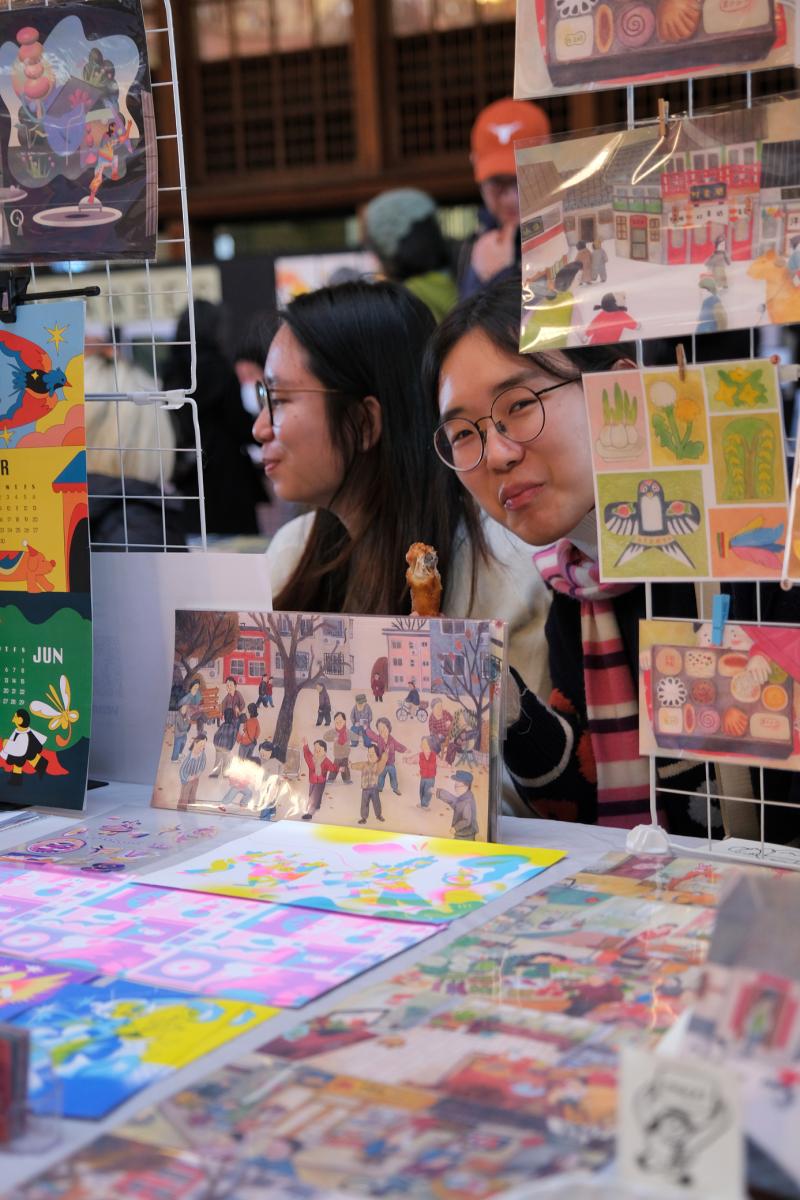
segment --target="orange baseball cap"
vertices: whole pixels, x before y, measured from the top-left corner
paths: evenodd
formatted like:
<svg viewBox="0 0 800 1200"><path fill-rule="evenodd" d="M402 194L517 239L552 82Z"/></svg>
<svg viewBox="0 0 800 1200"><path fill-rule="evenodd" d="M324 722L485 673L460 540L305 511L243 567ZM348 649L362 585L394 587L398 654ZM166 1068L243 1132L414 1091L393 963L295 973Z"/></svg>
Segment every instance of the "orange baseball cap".
<svg viewBox="0 0 800 1200"><path fill-rule="evenodd" d="M527 138L549 136L550 126L548 115L535 103L508 98L496 101L482 110L474 122L471 133L471 160L476 182L480 184L495 176L516 174L513 142Z"/></svg>

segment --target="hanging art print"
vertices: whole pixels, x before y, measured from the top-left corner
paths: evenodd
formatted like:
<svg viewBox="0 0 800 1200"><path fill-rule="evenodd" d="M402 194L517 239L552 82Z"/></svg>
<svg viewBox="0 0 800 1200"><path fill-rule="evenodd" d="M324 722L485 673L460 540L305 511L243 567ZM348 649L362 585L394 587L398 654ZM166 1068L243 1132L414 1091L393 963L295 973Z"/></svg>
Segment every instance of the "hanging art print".
<svg viewBox="0 0 800 1200"><path fill-rule="evenodd" d="M800 771L800 638L795 626L725 623L721 646L713 644L711 622L654 619L640 622L640 753L654 755L665 752L703 761L721 754L737 763Z"/></svg>
<svg viewBox="0 0 800 1200"><path fill-rule="evenodd" d="M781 580L786 545L788 491L781 396L776 369L770 360L739 360L695 366L618 371L584 375L583 384L592 444L601 578L633 580L695 578Z"/></svg>
<svg viewBox="0 0 800 1200"><path fill-rule="evenodd" d="M515 96L523 98L649 82L654 78L681 79L721 73L725 69L754 70L787 67L798 61L796 4L791 0L627 0L518 0L515 60Z"/></svg>
<svg viewBox="0 0 800 1200"><path fill-rule="evenodd" d="M263 820L296 819L481 841L493 839L499 763L499 723L505 653L505 627L503 622L436 618L351 616L295 613L202 612L176 611L173 685L153 800L154 806L195 812L226 813Z"/></svg>
<svg viewBox="0 0 800 1200"><path fill-rule="evenodd" d="M157 216L157 167L154 113L143 20L138 0L94 0L90 3L24 7L0 13L0 257L7 262L83 259L154 259Z"/></svg>
<svg viewBox="0 0 800 1200"><path fill-rule="evenodd" d="M642 338L722 332L729 329L800 322L800 176L798 169L800 100L795 99L667 122L662 135L656 125L608 132L586 138L517 148L522 250L521 352L532 352Z"/></svg>

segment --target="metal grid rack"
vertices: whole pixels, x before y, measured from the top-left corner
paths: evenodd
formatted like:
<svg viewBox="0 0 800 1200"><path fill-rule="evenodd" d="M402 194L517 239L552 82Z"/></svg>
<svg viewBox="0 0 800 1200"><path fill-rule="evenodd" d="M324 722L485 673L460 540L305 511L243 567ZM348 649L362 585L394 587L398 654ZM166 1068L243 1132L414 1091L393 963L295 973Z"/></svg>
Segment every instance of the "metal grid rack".
<svg viewBox="0 0 800 1200"><path fill-rule="evenodd" d="M776 848L767 843L765 836L766 813L770 807L791 808L795 806L768 798L763 767L754 770L737 765L714 772L711 760L705 763L705 783L701 793L657 783L656 758L650 758L650 806L651 826L658 827L656 794L681 796L704 804L707 844L703 853L773 866L778 865L800 869L800 820L797 829L797 848L792 846ZM714 584L696 585L698 621L712 620L713 597L720 589ZM742 839L750 845L734 855L725 849L725 843L714 837L715 817L718 804L725 834ZM655 121L655 114L636 119L636 87L629 84L626 89L628 129ZM646 619L668 617L668 613L654 611L652 582L645 582ZM695 116L693 80L685 82L686 93L685 116ZM752 72L745 72L745 107L752 108L753 96ZM797 367L787 366L780 371L781 382L797 381L800 374ZM686 853L686 848L664 835L660 849ZM756 623L761 624L762 602L762 584L756 581ZM687 363L697 363L696 336L691 334ZM756 357L756 330L749 329L749 358ZM644 343L640 339L635 343L638 366L644 365ZM791 458L796 452L796 439L786 436ZM632 835L628 843L633 848L637 843ZM792 585L785 580L781 586L787 589ZM800 404L800 391L794 405Z"/></svg>
<svg viewBox="0 0 800 1200"><path fill-rule="evenodd" d="M95 490L90 480L89 501L121 504L123 539L103 542L93 536L90 510L90 544L92 549L139 550L185 549L169 539L170 513L180 505L197 505L200 547L207 547L200 432L195 401L189 396L196 388L196 353L193 303L194 289L189 230L183 140L171 0L144 0L143 4L155 110L159 165L158 195L180 209L167 234L157 236L157 262L67 263L62 274L31 266L31 290L56 290L60 281L71 288L99 287L99 295L87 300L87 334L91 349L104 360L101 388L94 390L87 379L87 458L90 474L94 463L102 462L104 477L113 476L119 488ZM186 389L164 390L159 377L159 358L178 345L189 349L190 377ZM161 506L161 538L138 543L129 527L129 504L144 502ZM179 456L190 457L196 470L197 489L192 495L175 496L170 487L171 465ZM194 437L188 445L174 445L168 412L189 405ZM188 339L176 339L176 320L184 310L188 310ZM148 494L137 484L133 464L147 463ZM216 300L215 280L201 274L200 290ZM98 428L100 440L93 440L92 428Z"/></svg>

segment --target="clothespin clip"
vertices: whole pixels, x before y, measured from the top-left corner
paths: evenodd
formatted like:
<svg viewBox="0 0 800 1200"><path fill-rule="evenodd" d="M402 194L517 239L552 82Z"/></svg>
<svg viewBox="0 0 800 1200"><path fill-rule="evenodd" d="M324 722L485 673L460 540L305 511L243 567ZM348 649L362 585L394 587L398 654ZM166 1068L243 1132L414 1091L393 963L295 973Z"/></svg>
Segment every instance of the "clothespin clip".
<svg viewBox="0 0 800 1200"><path fill-rule="evenodd" d="M719 594L713 597L712 618L712 629L711 644L715 646L723 646L724 630L730 610L730 596L726 594Z"/></svg>
<svg viewBox="0 0 800 1200"><path fill-rule="evenodd" d="M665 99L659 97L658 104L658 120L659 136L663 141L666 137L667 125L669 118L669 102Z"/></svg>
<svg viewBox="0 0 800 1200"><path fill-rule="evenodd" d="M678 369L678 373L681 383L685 382L687 361L684 347L682 343L678 343L676 346L676 360Z"/></svg>

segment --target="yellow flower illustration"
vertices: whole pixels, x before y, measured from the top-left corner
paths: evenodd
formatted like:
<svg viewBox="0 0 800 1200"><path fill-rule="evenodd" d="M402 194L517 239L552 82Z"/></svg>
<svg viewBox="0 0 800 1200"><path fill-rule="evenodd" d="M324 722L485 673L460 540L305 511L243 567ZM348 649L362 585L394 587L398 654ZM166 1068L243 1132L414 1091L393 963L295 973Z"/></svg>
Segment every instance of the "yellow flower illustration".
<svg viewBox="0 0 800 1200"><path fill-rule="evenodd" d="M747 377L748 379L749 372L747 368L740 366L730 370L728 373L730 378L739 383L743 382Z"/></svg>
<svg viewBox="0 0 800 1200"><path fill-rule="evenodd" d="M675 405L675 415L677 419L687 424L695 420L700 416L701 410L699 405L691 396L685 395L681 395L678 399Z"/></svg>
<svg viewBox="0 0 800 1200"><path fill-rule="evenodd" d="M732 408L737 392L736 387L722 381L720 382L715 395L715 401L720 404L725 404ZM731 372L731 378L734 372Z"/></svg>
<svg viewBox="0 0 800 1200"><path fill-rule="evenodd" d="M739 392L739 400L748 407L752 407L760 400L760 393L748 382Z"/></svg>

